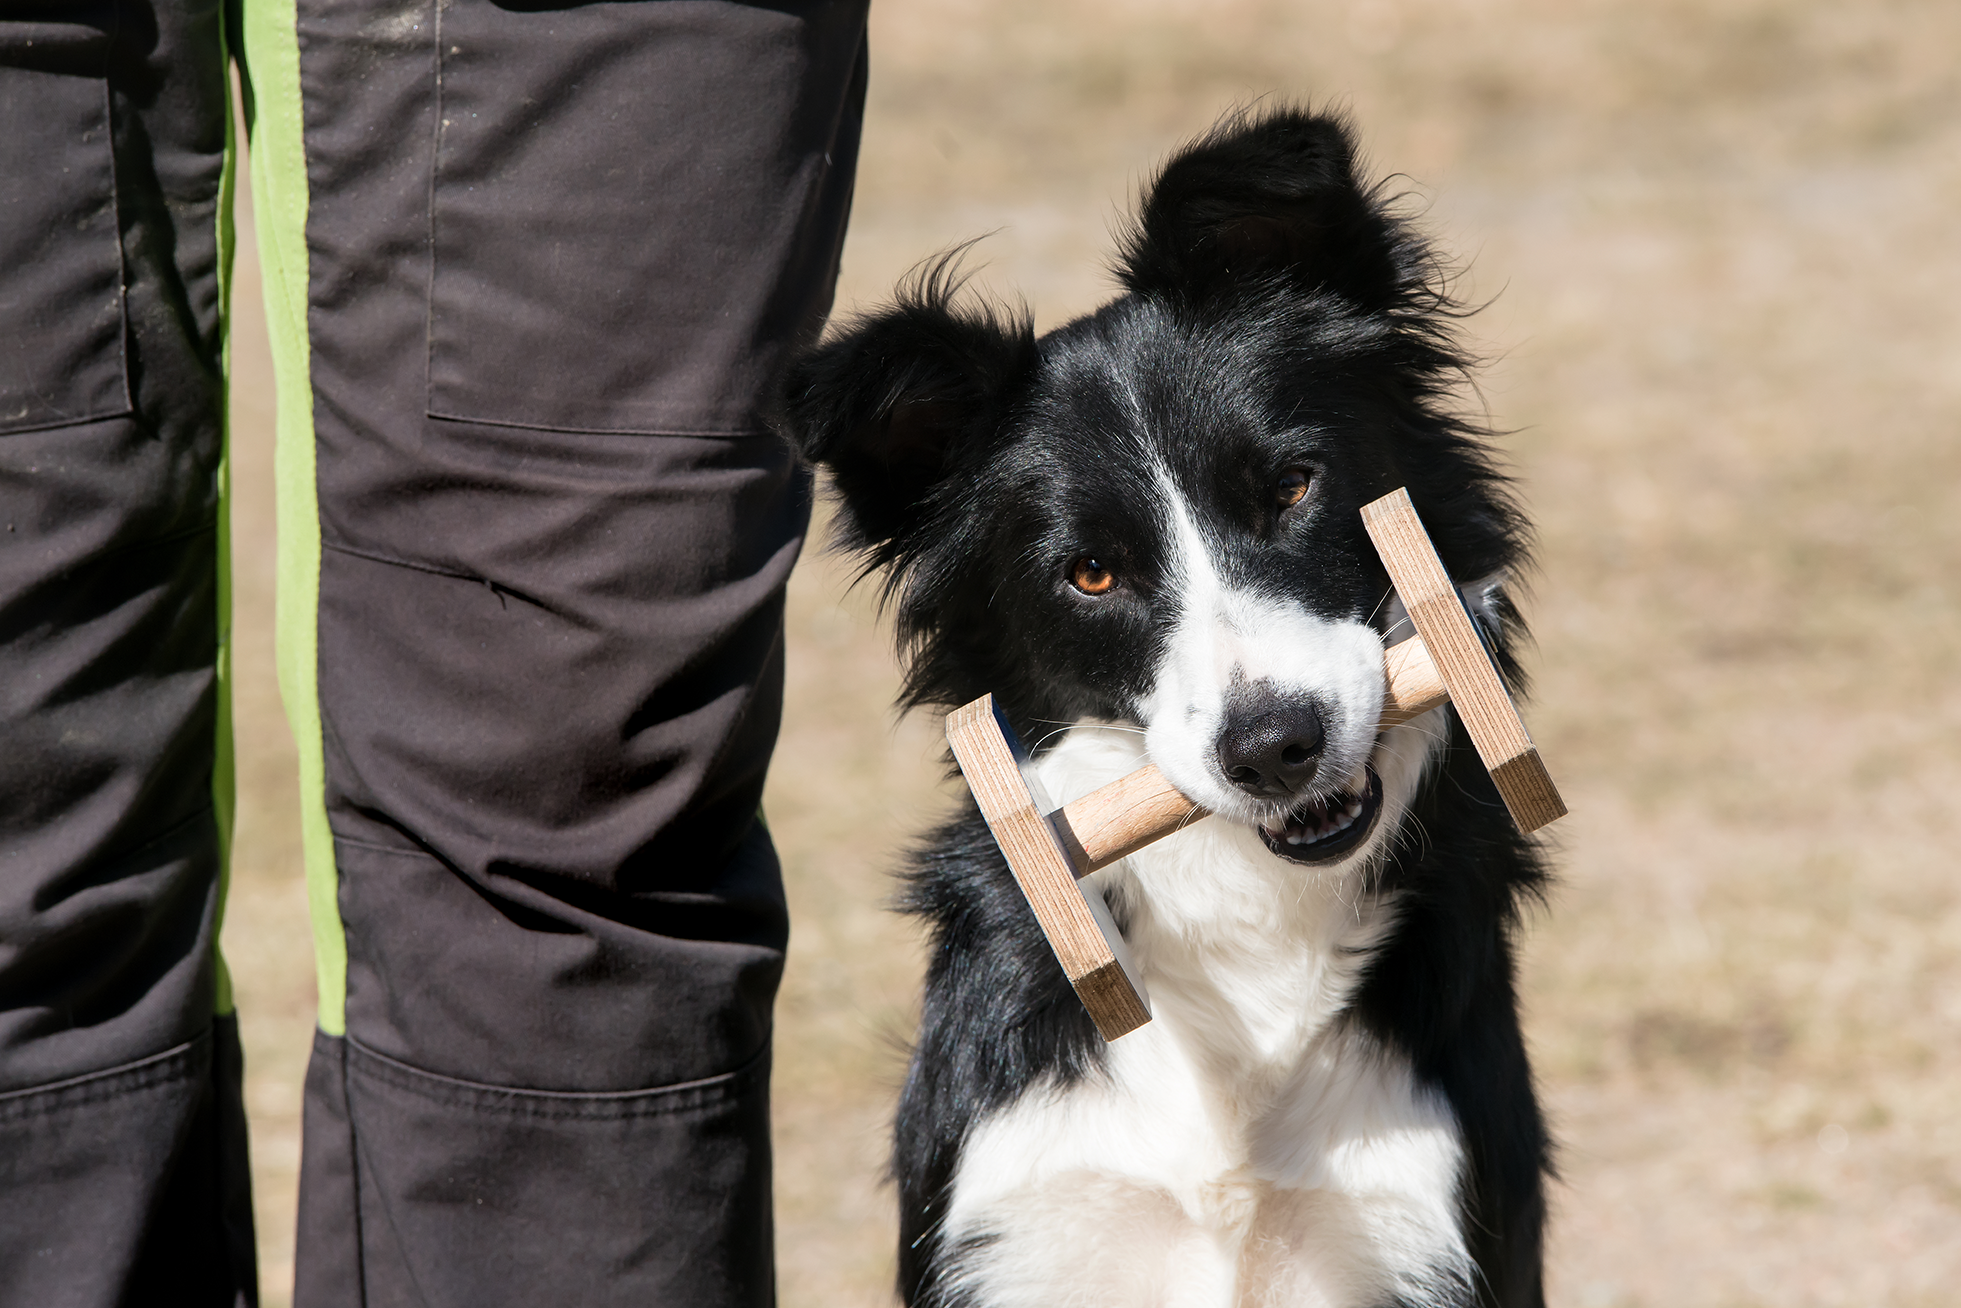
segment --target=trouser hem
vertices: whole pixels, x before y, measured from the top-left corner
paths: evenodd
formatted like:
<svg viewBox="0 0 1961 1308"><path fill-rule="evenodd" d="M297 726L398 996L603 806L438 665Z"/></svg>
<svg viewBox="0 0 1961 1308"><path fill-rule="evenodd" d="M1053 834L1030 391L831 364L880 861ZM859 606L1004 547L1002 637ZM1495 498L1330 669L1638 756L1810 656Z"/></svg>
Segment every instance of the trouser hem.
<svg viewBox="0 0 1961 1308"><path fill-rule="evenodd" d="M429 1072L341 1037L318 1033L308 1079L296 1308L348 1304L636 1304L769 1305L774 1298L767 1111L769 1050L736 1069L711 1077L629 1091L573 1092L500 1086Z"/></svg>
<svg viewBox="0 0 1961 1308"><path fill-rule="evenodd" d="M222 1017L205 1034L160 1053L85 1075L0 1094L0 1279L10 1302L134 1308L152 1305L251 1307L258 1299L242 1098L242 1066L235 1021Z"/></svg>

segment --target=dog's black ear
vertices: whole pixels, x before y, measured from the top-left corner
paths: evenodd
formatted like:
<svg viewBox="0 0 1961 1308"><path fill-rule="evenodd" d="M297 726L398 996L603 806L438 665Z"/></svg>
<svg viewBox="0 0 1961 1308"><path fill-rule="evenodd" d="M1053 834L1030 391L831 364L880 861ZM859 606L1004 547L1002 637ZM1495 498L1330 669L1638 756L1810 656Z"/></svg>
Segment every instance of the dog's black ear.
<svg viewBox="0 0 1961 1308"><path fill-rule="evenodd" d="M933 492L963 460L979 452L998 428L1009 395L1034 364L1032 323L982 304L954 304L960 285L951 256L930 266L901 291L897 305L860 320L798 360L791 368L779 408L779 424L808 460L829 467L845 513L846 539L857 546L878 546L904 536L921 522Z"/></svg>
<svg viewBox="0 0 1961 1308"><path fill-rule="evenodd" d="M1332 116L1287 108L1255 116L1235 115L1174 155L1148 189L1137 223L1126 235L1119 274L1131 291L1197 298L1238 279L1284 276L1305 290L1329 290L1370 311L1388 306L1404 292L1405 239L1398 225L1356 176L1355 144L1346 123Z"/></svg>

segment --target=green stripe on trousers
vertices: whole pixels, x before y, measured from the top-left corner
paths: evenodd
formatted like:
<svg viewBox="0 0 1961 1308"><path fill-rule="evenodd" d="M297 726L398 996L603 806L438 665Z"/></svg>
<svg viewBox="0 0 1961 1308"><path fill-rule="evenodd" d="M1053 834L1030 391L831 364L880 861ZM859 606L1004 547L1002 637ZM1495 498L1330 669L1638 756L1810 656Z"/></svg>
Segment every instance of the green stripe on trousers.
<svg viewBox="0 0 1961 1308"><path fill-rule="evenodd" d="M278 672L282 696L298 753L303 851L315 945L320 1029L333 1037L344 1034L347 952L337 899L338 879L325 805L323 732L318 693L318 608L321 542L316 489L308 314L308 258L306 236L309 194L304 145L295 0L244 0L244 51L255 111L249 127L252 183L275 377L277 410L275 460L278 540L276 622Z"/></svg>

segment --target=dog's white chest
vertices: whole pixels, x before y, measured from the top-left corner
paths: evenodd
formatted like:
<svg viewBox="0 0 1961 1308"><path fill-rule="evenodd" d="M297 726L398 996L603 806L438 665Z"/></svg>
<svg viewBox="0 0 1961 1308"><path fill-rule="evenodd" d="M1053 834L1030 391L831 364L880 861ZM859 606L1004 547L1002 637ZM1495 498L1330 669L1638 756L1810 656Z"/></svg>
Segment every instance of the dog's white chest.
<svg viewBox="0 0 1961 1308"><path fill-rule="evenodd" d="M1418 1085L1405 1060L1339 1020L1370 948L1390 924L1392 906L1342 900L1340 886L1306 884L1277 868L1250 834L1210 821L1115 869L1131 913L1129 943L1151 993L1155 1021L1108 1047L1107 1075L1064 1090L1042 1085L976 1124L963 1149L941 1242L954 1276L988 1305L1368 1305L1396 1296L1411 1302L1457 1303L1471 1273L1456 1200L1464 1156L1457 1124L1442 1098ZM1072 794L1084 781L1066 758L1044 761L1055 791Z"/></svg>
<svg viewBox="0 0 1961 1308"><path fill-rule="evenodd" d="M1359 1052L1304 1074L1261 1112L1240 1117L1180 1061L1161 1021L1118 1046L1142 1046L1113 1061L1113 1080L1057 1094L1038 1092L984 1121L968 1140L949 1212L946 1249L973 1241L954 1261L983 1304L1367 1305L1396 1295L1410 1302L1454 1302L1470 1266L1456 1216L1456 1188L1463 1159L1457 1129L1443 1105L1417 1091L1399 1060Z"/></svg>

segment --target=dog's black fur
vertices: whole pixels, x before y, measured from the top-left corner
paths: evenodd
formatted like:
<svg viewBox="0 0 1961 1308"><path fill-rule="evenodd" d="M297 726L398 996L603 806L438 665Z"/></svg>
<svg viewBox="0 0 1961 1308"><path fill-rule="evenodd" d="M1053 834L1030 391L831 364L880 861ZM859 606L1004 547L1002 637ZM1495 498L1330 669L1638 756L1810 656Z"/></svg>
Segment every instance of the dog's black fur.
<svg viewBox="0 0 1961 1308"><path fill-rule="evenodd" d="M884 577L906 659L905 703L953 707L991 690L1025 740L1077 719L1137 722L1167 617L1152 587L1156 523L1145 507L1158 492L1135 454L1143 448L1175 467L1180 486L1206 488L1207 539L1226 540L1244 585L1298 596L1317 613L1368 617L1390 588L1355 510L1405 484L1454 577L1518 571L1526 562L1526 529L1474 426L1456 413L1468 361L1452 336L1457 313L1431 252L1383 192L1360 182L1350 132L1334 117L1285 109L1236 116L1176 155L1157 177L1123 243L1118 299L1038 340L1025 316L960 302L952 260L939 260L902 291L897 305L850 323L794 366L781 410L785 432L835 480L842 541ZM1454 713L1442 763L1428 775L1379 874L1406 906L1345 1017L1399 1051L1456 1112L1468 1157L1460 1220L1479 1273L1464 1302L1537 1305L1548 1149L1516 1017L1511 933L1544 874L1534 848L1517 834ZM1046 1077L1065 1084L1096 1074L1106 1053L972 805L914 853L903 905L931 924L933 946L919 1037L897 1116L892 1168L900 1189L900 1286L909 1304L952 1307L967 1292L937 1276L948 1258L937 1223L970 1124ZM1298 523L1260 512L1267 473L1291 463L1313 467L1322 510ZM1117 603L1088 605L1060 577L1087 548L1136 578ZM1508 676L1522 628L1509 613L1496 642ZM1110 378L1130 378L1135 406L1120 404Z"/></svg>

